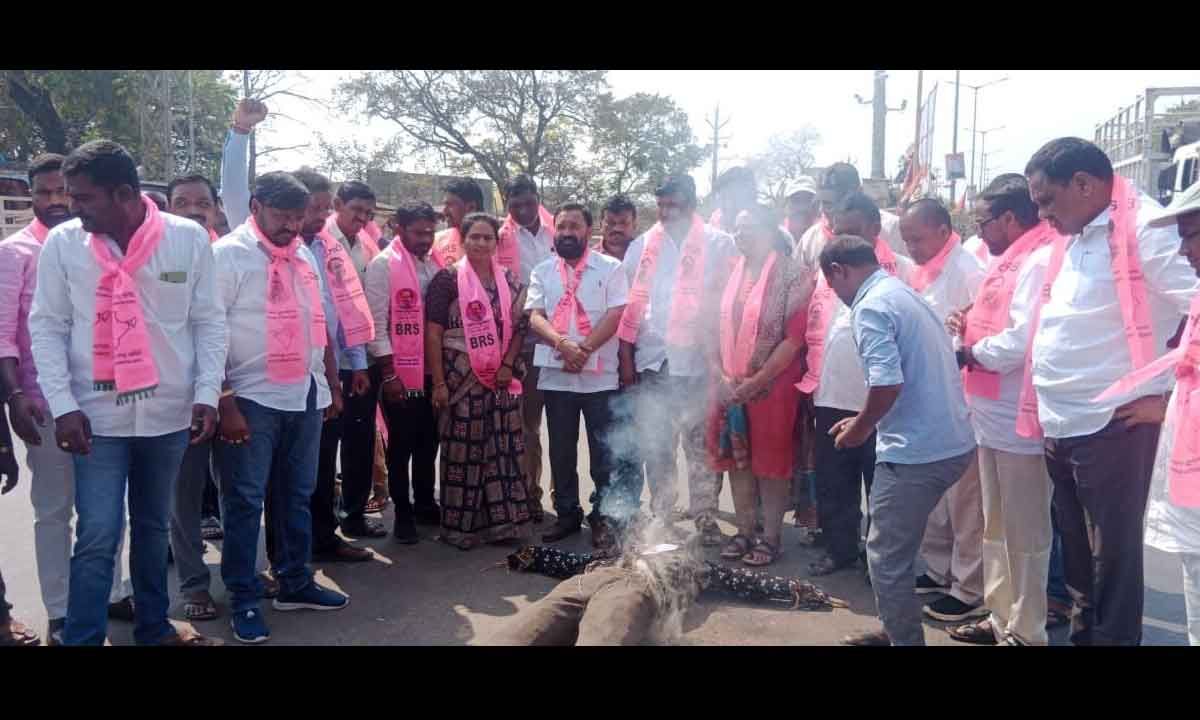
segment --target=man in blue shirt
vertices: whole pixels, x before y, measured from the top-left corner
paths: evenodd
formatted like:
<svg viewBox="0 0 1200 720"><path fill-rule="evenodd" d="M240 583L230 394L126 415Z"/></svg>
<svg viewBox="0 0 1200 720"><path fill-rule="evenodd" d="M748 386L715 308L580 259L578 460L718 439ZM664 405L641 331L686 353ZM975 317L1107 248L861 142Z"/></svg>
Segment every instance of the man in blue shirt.
<svg viewBox="0 0 1200 720"><path fill-rule="evenodd" d="M859 446L876 430L876 472L868 502L872 522L867 541L868 567L883 629L847 637L842 642L853 645L924 645L920 606L913 591L914 566L928 517L942 495L962 476L976 449L951 340L933 309L914 291L879 268L872 243L856 236L840 235L827 242L820 255L820 267L836 295L851 308L851 327L869 390L866 405L857 415L838 421L830 431L838 448Z"/></svg>

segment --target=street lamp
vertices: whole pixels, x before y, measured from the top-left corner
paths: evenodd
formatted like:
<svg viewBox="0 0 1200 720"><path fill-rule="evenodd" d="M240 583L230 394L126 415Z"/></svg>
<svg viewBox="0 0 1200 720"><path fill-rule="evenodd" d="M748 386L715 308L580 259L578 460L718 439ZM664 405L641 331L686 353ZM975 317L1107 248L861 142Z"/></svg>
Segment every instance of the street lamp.
<svg viewBox="0 0 1200 720"><path fill-rule="evenodd" d="M986 157L986 136L992 132L1005 129L1006 126L1000 126L984 130L979 130L971 129L974 134L982 137L980 155ZM976 178L975 174L974 151L973 151L972 170L971 181L974 185ZM975 185L977 193L980 186ZM974 149L974 137L973 137L972 145ZM982 177L982 171L979 176ZM966 130L969 128L962 128Z"/></svg>
<svg viewBox="0 0 1200 720"><path fill-rule="evenodd" d="M979 90L1001 83L1009 79L1008 75L980 85L973 85L955 82L956 85L960 85L973 91L973 116L971 129L973 134L972 141L972 149L971 172L972 184L974 184L975 174L975 161L976 155L974 134L976 133L978 104L978 94Z"/></svg>

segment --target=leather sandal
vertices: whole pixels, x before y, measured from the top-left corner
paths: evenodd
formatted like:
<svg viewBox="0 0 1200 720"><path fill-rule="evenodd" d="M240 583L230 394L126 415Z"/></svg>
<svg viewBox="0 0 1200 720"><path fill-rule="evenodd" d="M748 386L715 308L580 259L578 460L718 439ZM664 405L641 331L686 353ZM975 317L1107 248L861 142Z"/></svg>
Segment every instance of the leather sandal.
<svg viewBox="0 0 1200 720"><path fill-rule="evenodd" d="M728 560L737 560L748 554L753 546L753 539L745 535L739 533L732 538L721 551L719 557Z"/></svg>
<svg viewBox="0 0 1200 720"><path fill-rule="evenodd" d="M952 639L965 643L981 645L998 645L990 619L985 619L974 623L969 623L949 628L948 633Z"/></svg>
<svg viewBox="0 0 1200 720"><path fill-rule="evenodd" d="M761 567L769 565L775 562L783 554L779 548L762 538L758 538L750 551L742 557L742 564L753 567ZM759 558L766 558L764 561Z"/></svg>
<svg viewBox="0 0 1200 720"><path fill-rule="evenodd" d="M0 647L40 646L41 640L37 633L15 619L11 619L7 624L0 626Z"/></svg>

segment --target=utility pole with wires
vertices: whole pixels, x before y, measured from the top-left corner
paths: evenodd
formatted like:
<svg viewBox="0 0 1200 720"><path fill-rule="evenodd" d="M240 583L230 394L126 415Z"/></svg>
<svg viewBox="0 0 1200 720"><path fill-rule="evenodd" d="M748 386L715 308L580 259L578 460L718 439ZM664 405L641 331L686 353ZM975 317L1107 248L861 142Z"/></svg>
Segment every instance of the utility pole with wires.
<svg viewBox="0 0 1200 720"><path fill-rule="evenodd" d="M903 100L899 108L888 108L886 101L886 87L887 73L883 70L875 70L874 75L874 94L871 100L865 100L859 95L855 93L854 97L860 104L873 106L872 138L872 162L871 179L886 179L885 162L886 114L890 112L901 112L906 109L907 101Z"/></svg>
<svg viewBox="0 0 1200 720"><path fill-rule="evenodd" d="M249 157L248 180L251 185L254 183L256 174L256 133L254 128L251 128L249 135L249 146L248 153ZM243 90L243 98L250 98L250 81L249 70L242 70Z"/></svg>
<svg viewBox="0 0 1200 720"><path fill-rule="evenodd" d="M718 176L719 152L724 143L729 139L728 136L722 137L720 133L732 118L728 118L723 122L720 120L719 103L715 107L713 117L710 121L707 117L706 122L712 130L712 160L710 192L715 188Z"/></svg>

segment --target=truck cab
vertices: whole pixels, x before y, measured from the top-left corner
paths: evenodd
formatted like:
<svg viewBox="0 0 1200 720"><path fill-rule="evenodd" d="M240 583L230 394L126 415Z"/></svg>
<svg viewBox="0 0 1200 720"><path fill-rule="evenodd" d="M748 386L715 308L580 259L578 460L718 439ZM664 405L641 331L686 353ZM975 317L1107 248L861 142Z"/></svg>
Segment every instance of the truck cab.
<svg viewBox="0 0 1200 720"><path fill-rule="evenodd" d="M1159 198L1164 205L1168 204L1174 195L1188 188L1200 179L1200 141L1179 147L1175 150L1170 164L1166 165L1160 173L1158 180Z"/></svg>

